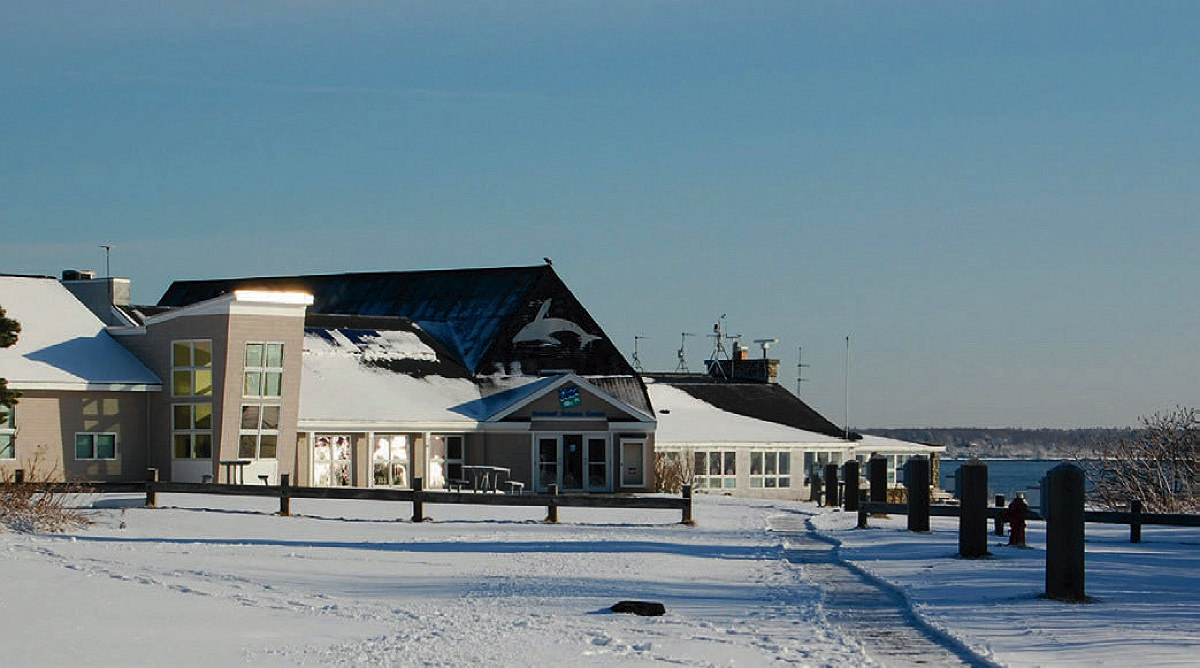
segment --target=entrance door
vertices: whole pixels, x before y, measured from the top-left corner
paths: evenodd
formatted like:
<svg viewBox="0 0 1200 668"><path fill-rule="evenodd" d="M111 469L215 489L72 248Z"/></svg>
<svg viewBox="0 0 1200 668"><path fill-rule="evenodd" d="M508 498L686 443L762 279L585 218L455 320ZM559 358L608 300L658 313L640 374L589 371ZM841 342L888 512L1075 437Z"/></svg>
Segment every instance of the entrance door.
<svg viewBox="0 0 1200 668"><path fill-rule="evenodd" d="M644 454L645 442L640 440L622 440L621 445L621 487L644 487L645 483L644 470Z"/></svg>
<svg viewBox="0 0 1200 668"><path fill-rule="evenodd" d="M540 437L538 441L537 464L537 487L539 491L546 491L550 484L559 484L558 475L558 455L559 439L555 437Z"/></svg>
<svg viewBox="0 0 1200 668"><path fill-rule="evenodd" d="M351 437L346 435L337 436L316 436L313 447L313 485L318 486L349 486L352 482L352 476Z"/></svg>
<svg viewBox="0 0 1200 668"><path fill-rule="evenodd" d="M562 490L578 491L583 489L584 452L583 443L583 436L579 434L567 434L562 436L562 454L561 459L563 463L562 474Z"/></svg>
<svg viewBox="0 0 1200 668"><path fill-rule="evenodd" d="M606 491L611 489L608 474L608 442L606 438L590 436L587 440L587 487L589 491Z"/></svg>

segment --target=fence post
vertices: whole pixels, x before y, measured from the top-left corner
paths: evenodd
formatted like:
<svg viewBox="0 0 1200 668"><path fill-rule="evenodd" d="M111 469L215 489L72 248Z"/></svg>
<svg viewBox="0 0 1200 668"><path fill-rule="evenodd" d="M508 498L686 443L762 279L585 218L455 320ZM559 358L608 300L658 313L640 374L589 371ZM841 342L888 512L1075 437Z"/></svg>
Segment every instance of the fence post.
<svg viewBox="0 0 1200 668"><path fill-rule="evenodd" d="M907 527L910 532L930 532L930 472L929 461L924 455L917 455L910 459L906 465L905 484L907 488L908 504Z"/></svg>
<svg viewBox="0 0 1200 668"><path fill-rule="evenodd" d="M818 505L822 505L822 489L821 478L818 473L814 472L809 476L810 484L810 501L816 502Z"/></svg>
<svg viewBox="0 0 1200 668"><path fill-rule="evenodd" d="M887 503L887 471L888 461L886 457L875 453L870 459L868 465L869 469L870 487L870 499L872 503Z"/></svg>
<svg viewBox="0 0 1200 668"><path fill-rule="evenodd" d="M1141 538L1143 503L1140 499L1135 499L1130 502L1131 521L1130 526L1130 543L1141 543Z"/></svg>
<svg viewBox="0 0 1200 668"><path fill-rule="evenodd" d="M1070 602L1086 601L1085 588L1084 474L1081 468L1069 463L1063 463L1048 472L1046 477L1050 494L1046 507L1050 509L1046 524L1046 596L1051 599Z"/></svg>
<svg viewBox="0 0 1200 668"><path fill-rule="evenodd" d="M961 483L962 494L959 517L959 555L964 558L979 558L987 555L987 519L986 510L988 470L987 465L974 456L958 469L958 478Z"/></svg>
<svg viewBox="0 0 1200 668"><path fill-rule="evenodd" d="M868 514L866 510L866 505L869 500L869 490L859 490L859 504L857 510L857 528L862 529L868 528Z"/></svg>
<svg viewBox="0 0 1200 668"><path fill-rule="evenodd" d="M425 519L423 512L423 477L414 477L412 481L413 501L412 499L413 512L411 521L415 523L423 522Z"/></svg>
<svg viewBox="0 0 1200 668"><path fill-rule="evenodd" d="M998 514L994 522L994 534L997 536L1004 536L1004 522L1002 515ZM995 507L1001 509L1005 508L1005 499L1004 495L995 495L994 502Z"/></svg>
<svg viewBox="0 0 1200 668"><path fill-rule="evenodd" d="M548 513L545 522L550 523L559 523L559 517L558 506L554 499L551 499L548 504ZM548 488L548 493L552 498L558 495L558 484L551 484Z"/></svg>
<svg viewBox="0 0 1200 668"><path fill-rule="evenodd" d="M826 465L825 470L824 489L825 487L825 506L837 508L839 506L838 489L838 464L831 463Z"/></svg>
<svg viewBox="0 0 1200 668"><path fill-rule="evenodd" d="M16 484L21 484L25 482L25 469L16 469L14 472L14 479L13 479Z"/></svg>
<svg viewBox="0 0 1200 668"><path fill-rule="evenodd" d="M155 486L159 478L159 472L157 468L148 468L146 480L146 493L145 508L157 508L157 495Z"/></svg>
<svg viewBox="0 0 1200 668"><path fill-rule="evenodd" d="M849 460L843 466L843 478L845 482L845 488L843 498L845 511L857 511L859 506L859 462L856 460Z"/></svg>
<svg viewBox="0 0 1200 668"><path fill-rule="evenodd" d="M290 474L280 474L280 506L279 515L285 517L290 516L290 495L289 491L290 481Z"/></svg>
<svg viewBox="0 0 1200 668"><path fill-rule="evenodd" d="M695 525L693 514L693 490L691 484L686 484L682 486L682 496L684 503L682 511L682 523L686 525Z"/></svg>

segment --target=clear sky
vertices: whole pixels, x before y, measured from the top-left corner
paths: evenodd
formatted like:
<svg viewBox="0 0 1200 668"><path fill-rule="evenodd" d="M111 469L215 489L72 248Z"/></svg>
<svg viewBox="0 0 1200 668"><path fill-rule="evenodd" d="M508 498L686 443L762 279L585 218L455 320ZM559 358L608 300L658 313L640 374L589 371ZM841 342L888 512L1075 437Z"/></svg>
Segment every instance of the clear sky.
<svg viewBox="0 0 1200 668"><path fill-rule="evenodd" d="M1200 223L1200 4L1192 2L463 2L6 2L0 18L0 272L54 274L66 267L104 269L103 243L113 244L112 273L133 278L135 302L154 303L172 278L539 264L545 255L627 356L637 333L646 367L673 370L682 331L695 332L686 353L694 370L712 347L706 336L721 313L744 340L778 336L784 383L793 389L798 347L810 365L801 395L836 422L843 422L845 336L850 335L849 420L853 426L1121 426L1154 409L1200 404Z"/></svg>

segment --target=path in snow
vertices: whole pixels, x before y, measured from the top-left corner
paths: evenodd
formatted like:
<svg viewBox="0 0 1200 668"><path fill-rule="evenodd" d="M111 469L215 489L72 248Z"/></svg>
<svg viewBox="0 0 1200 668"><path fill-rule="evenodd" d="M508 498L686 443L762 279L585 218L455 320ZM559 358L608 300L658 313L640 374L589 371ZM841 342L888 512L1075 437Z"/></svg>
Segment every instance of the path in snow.
<svg viewBox="0 0 1200 668"><path fill-rule="evenodd" d="M770 530L784 537L784 556L789 562L800 565L807 577L822 590L822 608L828 622L860 642L869 656L885 666L987 666L992 665L949 640L917 618L900 594L877 583L837 558L834 545L821 537L808 521L808 516L794 513L771 516L769 522Z"/></svg>

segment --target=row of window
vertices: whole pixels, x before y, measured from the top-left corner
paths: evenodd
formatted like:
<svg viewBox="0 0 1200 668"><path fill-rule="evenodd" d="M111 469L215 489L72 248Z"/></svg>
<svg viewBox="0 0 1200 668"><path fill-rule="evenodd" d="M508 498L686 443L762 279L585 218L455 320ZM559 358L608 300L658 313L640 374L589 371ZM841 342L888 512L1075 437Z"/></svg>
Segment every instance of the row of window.
<svg viewBox="0 0 1200 668"><path fill-rule="evenodd" d="M211 340L184 340L172 342L172 394L176 397L208 397L213 395L213 353ZM243 396L248 397L279 398L282 392L283 364L283 344L276 342L252 342L246 344L244 353Z"/></svg>
<svg viewBox="0 0 1200 668"><path fill-rule="evenodd" d="M109 432L99 433L81 432L76 434L75 441L75 460L109 460L116 459L117 449L117 434ZM11 408L0 405L0 460L12 460L16 458L15 440L16 432L15 411Z"/></svg>
<svg viewBox="0 0 1200 668"><path fill-rule="evenodd" d="M698 489L732 489L736 487L737 474L736 451L703 451L694 453L694 483ZM790 453L785 451L750 451L749 456L750 464L749 481L751 488L791 488L791 462Z"/></svg>

